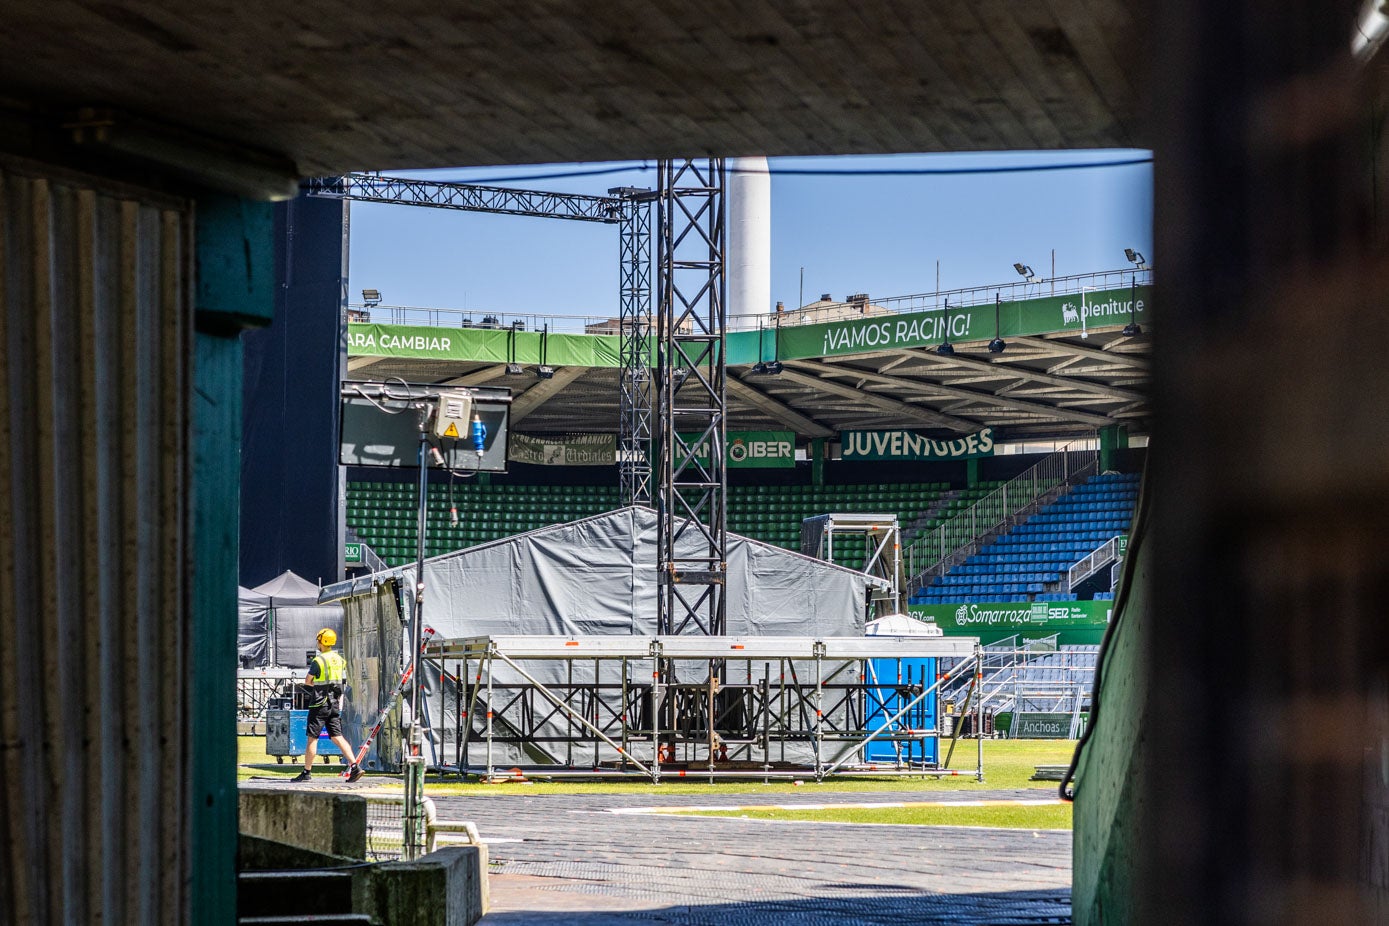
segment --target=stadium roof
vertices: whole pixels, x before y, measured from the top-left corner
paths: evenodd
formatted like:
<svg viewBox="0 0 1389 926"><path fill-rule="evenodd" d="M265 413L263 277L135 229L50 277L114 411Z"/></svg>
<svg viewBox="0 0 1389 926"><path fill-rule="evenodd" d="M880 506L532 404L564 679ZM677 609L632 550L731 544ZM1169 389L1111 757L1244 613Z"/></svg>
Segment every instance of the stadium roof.
<svg viewBox="0 0 1389 926"><path fill-rule="evenodd" d="M728 427L735 430L794 430L801 438L830 437L849 429L912 429L943 437L992 427L999 442L1074 437L1114 423L1145 434L1150 413L1147 397L1152 322L1147 272L1139 284L1118 286L1119 272L1074 277L1054 294L1025 293L996 304L989 288L974 305L845 316L831 308L832 321L767 327L729 333ZM617 337L511 331L506 316L487 319L490 330L448 326L435 311L432 326L352 324L348 379L379 381L395 377L414 383L507 387L515 391L511 426L523 432L615 432L618 428ZM949 337L953 353L939 352L946 325L957 331ZM987 349L997 332L1007 344L1001 353ZM1128 337L1124 328L1136 320L1144 333ZM536 375L541 361L553 369L550 379ZM1085 284L1108 279L1105 290Z"/></svg>

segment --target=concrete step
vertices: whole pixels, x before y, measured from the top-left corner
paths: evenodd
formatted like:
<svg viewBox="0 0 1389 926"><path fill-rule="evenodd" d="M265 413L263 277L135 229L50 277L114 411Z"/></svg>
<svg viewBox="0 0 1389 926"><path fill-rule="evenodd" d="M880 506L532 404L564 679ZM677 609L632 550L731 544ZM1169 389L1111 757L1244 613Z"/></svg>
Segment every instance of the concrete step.
<svg viewBox="0 0 1389 926"><path fill-rule="evenodd" d="M273 870L269 871L243 871L238 876L238 911L242 922L257 918L290 918L298 922L309 922L305 916L322 916L339 917L352 915L352 874L348 871L326 870ZM315 920L311 922L364 922L364 920Z"/></svg>

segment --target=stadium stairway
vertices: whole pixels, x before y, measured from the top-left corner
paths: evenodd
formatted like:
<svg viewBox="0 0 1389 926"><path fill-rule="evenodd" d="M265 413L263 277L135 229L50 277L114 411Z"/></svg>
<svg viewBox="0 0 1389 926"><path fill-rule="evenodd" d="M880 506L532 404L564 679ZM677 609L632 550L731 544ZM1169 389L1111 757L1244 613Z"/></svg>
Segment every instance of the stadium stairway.
<svg viewBox="0 0 1389 926"><path fill-rule="evenodd" d="M914 604L1055 601L1076 600L1076 594L1062 588L1064 575L1071 566L1114 537L1128 532L1138 489L1139 474L1110 473L1095 476L1065 493L1009 532L1000 535L962 563L913 593L908 602Z"/></svg>
<svg viewBox="0 0 1389 926"><path fill-rule="evenodd" d="M799 550L801 523L805 518L834 511L896 514L901 525L915 525L917 530L930 529L992 490L995 483L983 483L970 489L952 490L947 482L850 485L731 486L728 493L728 530L791 550ZM485 485L455 482L451 497L448 485L430 486L426 554L434 556L551 525L600 514L621 506L617 487L548 485ZM416 487L410 483L349 482L347 496L347 522L352 531L392 567L414 560L416 537ZM861 569L864 553L850 542L836 547L836 563ZM457 512L458 523L454 525L451 509Z"/></svg>

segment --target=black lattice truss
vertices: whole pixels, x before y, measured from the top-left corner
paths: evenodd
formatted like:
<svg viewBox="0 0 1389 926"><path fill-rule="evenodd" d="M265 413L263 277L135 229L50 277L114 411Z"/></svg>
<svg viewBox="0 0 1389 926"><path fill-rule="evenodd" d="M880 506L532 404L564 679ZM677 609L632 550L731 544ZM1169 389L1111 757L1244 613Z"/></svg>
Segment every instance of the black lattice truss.
<svg viewBox="0 0 1389 926"><path fill-rule="evenodd" d="M725 175L723 159L662 160L659 167L658 310L657 403L660 421L660 488L658 540L658 570L664 592L659 596L658 633L722 635L725 627L726 519L725 431L726 427L726 377L724 339L726 318L725 243Z"/></svg>
<svg viewBox="0 0 1389 926"><path fill-rule="evenodd" d="M472 184L392 177L373 174L354 173L335 177L312 178L304 182L303 189L309 195L317 197L448 208L466 211L567 219L613 224L619 224L624 218L624 204L620 198L579 194L548 192L492 187Z"/></svg>
<svg viewBox="0 0 1389 926"><path fill-rule="evenodd" d="M651 454L652 426L651 337L652 288L651 269L651 206L654 196L647 190L622 188L611 191L623 199L622 221L619 230L620 274L619 472L622 497L630 504L650 506L652 502L652 475Z"/></svg>

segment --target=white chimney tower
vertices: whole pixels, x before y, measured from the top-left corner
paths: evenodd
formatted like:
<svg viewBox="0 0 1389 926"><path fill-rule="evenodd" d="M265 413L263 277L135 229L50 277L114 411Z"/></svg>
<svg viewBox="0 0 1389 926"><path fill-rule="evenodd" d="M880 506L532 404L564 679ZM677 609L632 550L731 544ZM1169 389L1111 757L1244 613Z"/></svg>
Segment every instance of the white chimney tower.
<svg viewBox="0 0 1389 926"><path fill-rule="evenodd" d="M766 157L729 158L727 222L728 234L726 265L729 317L752 314L765 315L772 311L771 282L771 188L768 164Z"/></svg>

